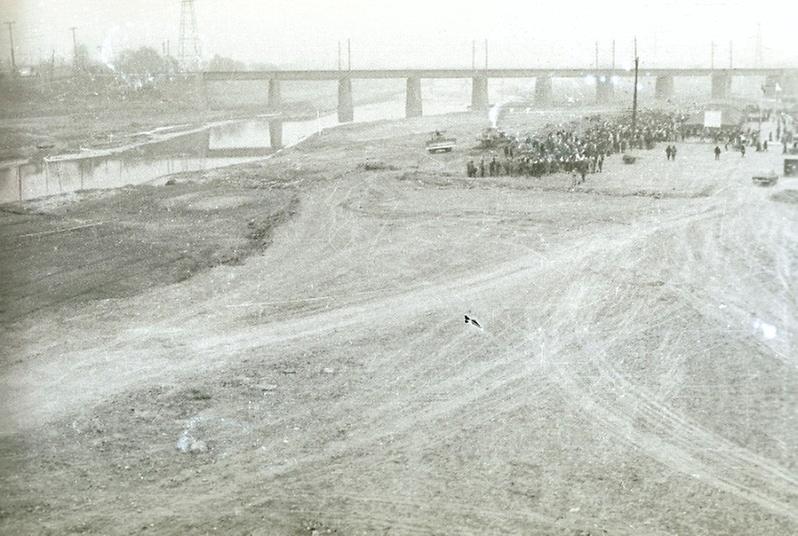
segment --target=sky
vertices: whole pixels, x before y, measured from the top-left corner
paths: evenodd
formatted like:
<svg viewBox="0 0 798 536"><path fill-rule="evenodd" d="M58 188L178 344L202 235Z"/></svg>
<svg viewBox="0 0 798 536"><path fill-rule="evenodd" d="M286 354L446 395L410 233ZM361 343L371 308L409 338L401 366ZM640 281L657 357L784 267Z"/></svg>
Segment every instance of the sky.
<svg viewBox="0 0 798 536"><path fill-rule="evenodd" d="M338 42L352 39L352 68L471 67L473 42L477 40L477 65L484 65L484 40L488 39L488 60L491 67L593 66L597 40L599 44L599 65L608 66L612 63L612 40L616 42L616 66L631 65L635 35L642 66L710 66L711 42L715 41L715 66L729 66L730 40L734 66L756 66L757 34L761 28L762 60L764 66L798 66L798 36L794 30L798 14L797 0L772 0L766 3L737 0L625 0L600 2L595 0L542 1L392 0L194 0L196 20L205 60L216 54L248 62L267 62L287 68L337 68ZM72 35L69 28L75 25L78 42L85 44L95 57L111 62L120 49L147 45L160 50L168 39L173 56L177 54L182 0L0 0L0 22L14 21L16 61L22 65L55 54L69 59L72 53ZM0 34L0 58L7 67L10 47L6 26Z"/></svg>

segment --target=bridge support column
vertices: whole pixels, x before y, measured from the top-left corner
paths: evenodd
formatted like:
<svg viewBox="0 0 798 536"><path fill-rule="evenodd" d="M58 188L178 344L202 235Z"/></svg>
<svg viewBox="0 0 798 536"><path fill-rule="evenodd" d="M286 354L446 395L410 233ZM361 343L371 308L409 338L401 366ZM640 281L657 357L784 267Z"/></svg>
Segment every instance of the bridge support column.
<svg viewBox="0 0 798 536"><path fill-rule="evenodd" d="M551 103L552 97L552 78L549 76L537 76L535 83L535 92L534 96L535 104L540 105L546 105Z"/></svg>
<svg viewBox="0 0 798 536"><path fill-rule="evenodd" d="M775 75L770 75L766 77L764 85L762 86L763 92L765 97L771 98L777 96L779 90L783 90L784 84L781 76Z"/></svg>
<svg viewBox="0 0 798 536"><path fill-rule="evenodd" d="M338 88L338 121L342 123L351 122L354 120L354 110L352 92L352 85L350 77L339 79Z"/></svg>
<svg viewBox="0 0 798 536"><path fill-rule="evenodd" d="M282 135L283 133L283 121L278 119L279 120L273 120L268 122L269 130L270 142L270 146L274 151L283 147Z"/></svg>
<svg viewBox="0 0 798 536"><path fill-rule="evenodd" d="M674 78L670 75L662 75L656 77L655 90L655 98L661 100L668 100L674 96Z"/></svg>
<svg viewBox="0 0 798 536"><path fill-rule="evenodd" d="M198 104L199 108L206 110L209 109L208 86L208 82L204 78L202 74L199 74L195 81L195 85Z"/></svg>
<svg viewBox="0 0 798 536"><path fill-rule="evenodd" d="M614 85L610 75L597 75L596 80L596 104L608 104L614 97Z"/></svg>
<svg viewBox="0 0 798 536"><path fill-rule="evenodd" d="M713 73L711 79L711 97L714 99L724 99L728 98L731 92L731 75L724 73Z"/></svg>
<svg viewBox="0 0 798 536"><path fill-rule="evenodd" d="M407 79L406 92L406 118L421 117L423 113L421 82L420 78L411 77Z"/></svg>
<svg viewBox="0 0 798 536"><path fill-rule="evenodd" d="M487 110L489 106L488 85L488 79L484 76L479 77L474 77L472 80L472 101L471 106L473 111L483 111Z"/></svg>
<svg viewBox="0 0 798 536"><path fill-rule="evenodd" d="M270 109L276 110L281 107L281 92L280 81L276 79L270 79L268 89L268 105Z"/></svg>
<svg viewBox="0 0 798 536"><path fill-rule="evenodd" d="M781 86L783 95L789 95L798 96L798 73L793 72L791 73L785 73L781 78Z"/></svg>

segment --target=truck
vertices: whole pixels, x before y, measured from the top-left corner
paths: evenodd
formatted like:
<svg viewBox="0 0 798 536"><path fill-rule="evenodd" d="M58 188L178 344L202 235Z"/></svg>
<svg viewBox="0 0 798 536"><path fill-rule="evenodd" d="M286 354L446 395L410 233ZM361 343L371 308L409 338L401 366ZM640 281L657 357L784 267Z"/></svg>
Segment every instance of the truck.
<svg viewBox="0 0 798 536"><path fill-rule="evenodd" d="M430 138L426 143L426 150L430 153L447 152L451 152L456 145L456 138L448 137L445 136L445 131L436 131L430 134Z"/></svg>

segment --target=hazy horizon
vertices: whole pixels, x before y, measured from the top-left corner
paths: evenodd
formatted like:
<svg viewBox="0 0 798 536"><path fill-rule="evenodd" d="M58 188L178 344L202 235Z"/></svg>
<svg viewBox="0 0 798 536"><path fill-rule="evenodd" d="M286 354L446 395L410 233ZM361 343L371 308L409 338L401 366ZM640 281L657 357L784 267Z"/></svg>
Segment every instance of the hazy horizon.
<svg viewBox="0 0 798 536"><path fill-rule="evenodd" d="M643 66L709 66L711 41L715 41L715 67L729 67L729 41L733 41L733 66L757 66L757 32L761 28L762 66L797 66L792 19L784 15L790 4L783 2L770 3L763 14L746 2L707 0L625 1L604 5L578 0L567 5L506 1L489 10L451 0L390 2L351 1L330 8L318 0L296 1L277 0L268 4L248 0L194 1L203 60L221 54L247 63L266 62L286 67L329 68L337 67L337 42L352 38L352 68L470 67L473 40L477 40L477 65L484 65L483 39L488 39L490 67L593 66L595 55L595 41L599 41L599 64L610 66L612 41L616 40L616 66L625 67L631 63L633 39L636 35ZM72 58L71 26L77 26L78 41L87 46L93 56L110 61L119 50L147 45L159 50L168 39L172 55L177 56L180 21L180 0L139 0L133 3L116 0L3 0L0 4L0 21L13 20L17 64L35 63L54 52L58 57ZM9 35L4 25L0 45L4 68L9 63Z"/></svg>

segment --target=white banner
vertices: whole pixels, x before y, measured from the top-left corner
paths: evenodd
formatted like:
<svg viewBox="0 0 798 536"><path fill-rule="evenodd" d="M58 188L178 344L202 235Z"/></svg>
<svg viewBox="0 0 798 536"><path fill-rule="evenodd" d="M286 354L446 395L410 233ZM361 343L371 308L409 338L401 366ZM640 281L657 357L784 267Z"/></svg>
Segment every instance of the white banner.
<svg viewBox="0 0 798 536"><path fill-rule="evenodd" d="M714 110L712 111L704 111L704 128L721 128L722 124L722 112Z"/></svg>

